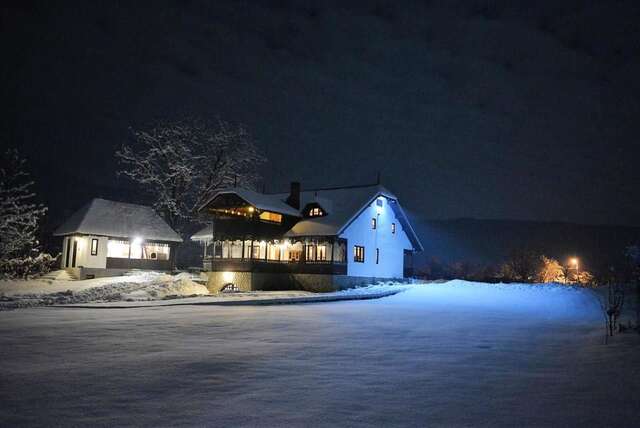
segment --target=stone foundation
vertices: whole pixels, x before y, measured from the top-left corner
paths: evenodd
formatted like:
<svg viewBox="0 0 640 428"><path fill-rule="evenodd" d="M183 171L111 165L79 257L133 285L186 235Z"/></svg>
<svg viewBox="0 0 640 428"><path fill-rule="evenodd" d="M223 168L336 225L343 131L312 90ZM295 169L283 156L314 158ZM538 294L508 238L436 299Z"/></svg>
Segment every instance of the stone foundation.
<svg viewBox="0 0 640 428"><path fill-rule="evenodd" d="M227 284L232 284L240 291L268 291L301 290L315 292L329 292L372 284L382 281L395 281L404 282L408 280L401 278L395 279L389 278L355 277L344 275L318 274L305 274L293 273L289 274L279 273L239 272L205 272L208 278L207 287L211 293L219 293Z"/></svg>

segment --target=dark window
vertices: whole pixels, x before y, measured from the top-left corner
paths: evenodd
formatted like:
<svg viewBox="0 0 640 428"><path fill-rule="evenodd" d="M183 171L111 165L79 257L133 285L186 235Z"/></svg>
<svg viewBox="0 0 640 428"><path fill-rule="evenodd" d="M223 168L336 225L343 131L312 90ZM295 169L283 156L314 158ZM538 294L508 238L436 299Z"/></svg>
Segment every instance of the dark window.
<svg viewBox="0 0 640 428"><path fill-rule="evenodd" d="M98 254L98 239L92 239L91 242L91 256L97 256Z"/></svg>
<svg viewBox="0 0 640 428"><path fill-rule="evenodd" d="M365 259L365 248L362 246L356 246L358 245L354 246L354 262L364 263Z"/></svg>
<svg viewBox="0 0 640 428"><path fill-rule="evenodd" d="M379 264L380 252L379 248L376 248L376 264Z"/></svg>
<svg viewBox="0 0 640 428"><path fill-rule="evenodd" d="M395 234L396 232L396 225L397 224L393 223L391 225L391 230L392 234Z"/></svg>
<svg viewBox="0 0 640 428"><path fill-rule="evenodd" d="M383 199L379 198L376 201L376 203L378 207L382 207L383 205Z"/></svg>
<svg viewBox="0 0 640 428"><path fill-rule="evenodd" d="M372 218L371 223L371 225L372 229L376 229L377 227L377 220L376 218Z"/></svg>

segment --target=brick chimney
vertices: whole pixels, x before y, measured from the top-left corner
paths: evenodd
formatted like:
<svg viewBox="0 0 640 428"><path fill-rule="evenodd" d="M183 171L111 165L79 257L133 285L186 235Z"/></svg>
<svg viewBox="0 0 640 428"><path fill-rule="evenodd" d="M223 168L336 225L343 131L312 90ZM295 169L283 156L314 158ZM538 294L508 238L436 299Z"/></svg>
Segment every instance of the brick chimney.
<svg viewBox="0 0 640 428"><path fill-rule="evenodd" d="M289 205L296 209L300 209L300 198L301 186L300 182L291 182L290 193L286 201Z"/></svg>

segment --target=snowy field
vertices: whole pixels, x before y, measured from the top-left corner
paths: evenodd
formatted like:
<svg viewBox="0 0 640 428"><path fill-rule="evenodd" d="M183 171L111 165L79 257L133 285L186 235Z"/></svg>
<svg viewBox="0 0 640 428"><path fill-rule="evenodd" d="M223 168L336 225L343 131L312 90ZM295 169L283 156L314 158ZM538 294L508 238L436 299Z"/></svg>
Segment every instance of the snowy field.
<svg viewBox="0 0 640 428"><path fill-rule="evenodd" d="M591 291L555 286L489 285L454 281L443 284L418 285L391 297L374 300L295 305L221 307L217 306L180 306L127 309L72 309L45 307L0 312L0 426L38 425L161 426L177 425L220 426L639 426L640 417L640 341L637 335L619 335L603 346L604 330L599 304Z"/></svg>

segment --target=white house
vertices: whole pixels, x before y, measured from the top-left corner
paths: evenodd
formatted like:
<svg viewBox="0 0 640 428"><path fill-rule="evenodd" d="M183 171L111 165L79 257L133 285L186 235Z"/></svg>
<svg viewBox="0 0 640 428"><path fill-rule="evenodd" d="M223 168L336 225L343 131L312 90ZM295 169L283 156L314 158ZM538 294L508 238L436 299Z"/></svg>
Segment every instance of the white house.
<svg viewBox="0 0 640 428"><path fill-rule="evenodd" d="M66 269L75 276L80 279L122 274L133 269L170 270L175 269L175 248L182 240L151 207L96 198L78 210L62 225L53 234L63 237L61 263L61 268Z"/></svg>
<svg viewBox="0 0 640 428"><path fill-rule="evenodd" d="M190 238L203 244L204 270L209 274L209 288L213 291L229 288L242 290L297 288L322 291L342 288L384 279L400 279L411 274L411 255L423 247L411 226L396 196L380 185L354 186L316 189L301 191L299 183L292 183L290 193L264 194L244 189L234 188L218 192L201 209L202 215L210 221L209 225Z"/></svg>

